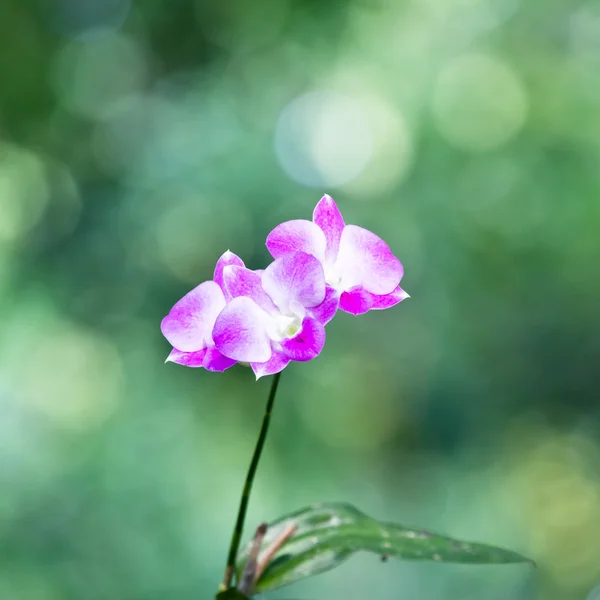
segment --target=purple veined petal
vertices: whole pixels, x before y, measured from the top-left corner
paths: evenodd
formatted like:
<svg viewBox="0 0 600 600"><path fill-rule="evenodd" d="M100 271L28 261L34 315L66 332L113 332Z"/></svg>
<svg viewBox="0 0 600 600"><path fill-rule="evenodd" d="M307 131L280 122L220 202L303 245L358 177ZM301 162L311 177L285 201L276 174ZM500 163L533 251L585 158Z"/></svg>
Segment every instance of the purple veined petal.
<svg viewBox="0 0 600 600"><path fill-rule="evenodd" d="M340 309L355 316L366 313L370 310L381 310L389 308L397 304L408 297L408 294L398 286L391 294L381 295L373 294L358 286L342 294L340 300Z"/></svg>
<svg viewBox="0 0 600 600"><path fill-rule="evenodd" d="M171 362L190 367L204 367L203 362L208 349L209 348L205 348L195 352L182 352L176 349L173 349L165 362Z"/></svg>
<svg viewBox="0 0 600 600"><path fill-rule="evenodd" d="M324 346L325 340L325 329L323 325L314 319L309 318L305 318L302 323L302 330L294 337L280 342L283 354L293 360L302 362L311 360L320 354Z"/></svg>
<svg viewBox="0 0 600 600"><path fill-rule="evenodd" d="M327 284L325 298L321 304L315 307L308 309L309 315L324 325L328 323L335 315L340 305L340 296L339 292Z"/></svg>
<svg viewBox="0 0 600 600"><path fill-rule="evenodd" d="M367 312L372 308L374 295L368 292L362 286L356 286L347 292L343 292L340 299L340 309L345 312L349 313L356 316Z"/></svg>
<svg viewBox="0 0 600 600"><path fill-rule="evenodd" d="M237 361L227 357L222 354L214 347L208 347L205 355L202 366L209 371L216 372L222 372L235 365Z"/></svg>
<svg viewBox="0 0 600 600"><path fill-rule="evenodd" d="M220 287L213 281L208 281L201 284L187 294L175 304L169 313L163 320L161 324L161 330L163 334L173 347L183 352L191 352L200 350L210 344L213 326L217 317L226 304L224 295Z"/></svg>
<svg viewBox="0 0 600 600"><path fill-rule="evenodd" d="M234 266L226 266L223 272L223 286L225 294L232 298L243 296L251 298L256 304L264 310L271 313L277 311L272 300L263 288L261 279L262 275L244 267Z"/></svg>
<svg viewBox="0 0 600 600"><path fill-rule="evenodd" d="M280 372L291 362L290 358L274 350L271 358L269 361L261 363L251 363L251 367L255 374L257 380L262 377Z"/></svg>
<svg viewBox="0 0 600 600"><path fill-rule="evenodd" d="M313 255L323 263L325 256L326 241L324 232L313 222L306 220L292 220L281 224L271 231L266 240L266 246L273 257L277 259L291 252L301 251Z"/></svg>
<svg viewBox="0 0 600 600"><path fill-rule="evenodd" d="M383 240L370 231L354 225L347 225L342 232L339 250L335 268L341 277L343 291L347 291L356 286L363 286L366 291L379 295L389 294L398 286L403 274L403 268L398 258L394 256L389 247Z"/></svg>
<svg viewBox="0 0 600 600"><path fill-rule="evenodd" d="M394 291L389 294L385 295L373 295L373 302L371 310L381 310L389 308L393 306L410 297L403 289L398 286Z"/></svg>
<svg viewBox="0 0 600 600"><path fill-rule="evenodd" d="M277 259L267 267L261 277L263 288L277 306L283 312L290 312L290 304L297 303L306 308L317 306L322 303L325 297L325 276L321 262L311 255L304 252L294 252Z"/></svg>
<svg viewBox="0 0 600 600"><path fill-rule="evenodd" d="M222 310L217 319L213 331L213 337L216 349L227 357L242 362L267 362L271 357L271 341L267 332L267 324L270 317L254 301L247 297L239 297L231 300L229 304Z"/></svg>
<svg viewBox="0 0 600 600"><path fill-rule="evenodd" d="M226 357L213 347L208 347L196 352L182 352L174 348L165 362L173 362L184 366L197 368L202 367L210 371L221 372L236 364L237 361Z"/></svg>
<svg viewBox="0 0 600 600"><path fill-rule="evenodd" d="M240 267L244 267L244 261L231 251L227 250L218 260L215 267L213 279L223 290L227 300L231 299L227 294L223 286L223 272L226 266L232 265Z"/></svg>
<svg viewBox="0 0 600 600"><path fill-rule="evenodd" d="M342 215L333 199L328 195L324 195L316 206L313 212L313 220L325 234L326 242L326 248L325 259L331 263L335 262L339 247L341 235L345 225Z"/></svg>

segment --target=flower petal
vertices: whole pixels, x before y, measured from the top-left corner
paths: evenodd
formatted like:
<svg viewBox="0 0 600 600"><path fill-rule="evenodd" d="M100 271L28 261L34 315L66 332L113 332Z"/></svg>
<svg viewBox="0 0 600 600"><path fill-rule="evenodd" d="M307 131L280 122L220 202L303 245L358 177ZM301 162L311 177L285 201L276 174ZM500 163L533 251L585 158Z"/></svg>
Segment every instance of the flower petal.
<svg viewBox="0 0 600 600"><path fill-rule="evenodd" d="M394 291L389 294L383 295L376 295L369 292L358 286L342 294L340 300L340 309L354 315L364 314L370 310L381 310L392 307L408 297L408 294L398 286Z"/></svg>
<svg viewBox="0 0 600 600"><path fill-rule="evenodd" d="M283 353L292 360L305 362L312 359L319 355L324 346L325 340L325 329L323 325L314 319L309 318L305 318L302 323L302 330L293 338L284 340L280 342Z"/></svg>
<svg viewBox="0 0 600 600"><path fill-rule="evenodd" d="M342 232L338 256L335 267L341 276L343 290L347 291L356 286L363 286L366 291L379 295L391 293L398 285L403 275L403 268L398 258L394 256L389 247L383 240L370 231L354 225L347 225Z"/></svg>
<svg viewBox="0 0 600 600"><path fill-rule="evenodd" d="M294 252L277 259L267 267L262 275L262 286L273 301L282 312L287 313L291 311L290 304L297 303L304 307L314 307L322 303L325 297L325 277L322 265L318 259L311 255L304 252Z"/></svg>
<svg viewBox="0 0 600 600"><path fill-rule="evenodd" d="M244 296L251 298L256 304L268 312L277 311L271 299L262 287L261 274L244 267L230 265L226 267L223 272L223 287L225 292L230 298L234 298Z"/></svg>
<svg viewBox="0 0 600 600"><path fill-rule="evenodd" d="M161 331L174 348L184 352L198 351L210 344L213 326L218 315L225 306L225 298L221 289L214 281L208 281L201 284L187 294L173 306L170 312L163 320L161 324Z"/></svg>
<svg viewBox="0 0 600 600"><path fill-rule="evenodd" d="M266 245L269 251L274 258L279 258L291 252L301 251L313 255L322 262L325 257L326 240L325 235L321 229L313 222L306 220L291 220L283 223L276 227L268 236L266 241Z"/></svg>
<svg viewBox="0 0 600 600"><path fill-rule="evenodd" d="M262 377L280 372L291 362L290 358L278 352L274 351L270 360L262 363L251 363L251 366L256 376L257 380Z"/></svg>
<svg viewBox="0 0 600 600"><path fill-rule="evenodd" d="M245 267L242 259L228 249L219 259L216 264L214 272L213 279L223 290L227 300L232 298L227 297L227 293L224 289L223 282L223 272L226 266L231 265L242 267Z"/></svg>
<svg viewBox="0 0 600 600"><path fill-rule="evenodd" d="M271 341L267 333L267 324L269 317L254 301L247 297L239 297L233 299L221 312L216 321L213 332L213 337L216 348L224 355L232 359L244 362L267 362L271 357Z"/></svg>
<svg viewBox="0 0 600 600"><path fill-rule="evenodd" d="M373 295L373 304L371 308L373 310L381 310L389 308L393 306L410 297L403 289L398 286L394 291L389 294L385 295Z"/></svg>
<svg viewBox="0 0 600 600"><path fill-rule="evenodd" d="M308 310L309 314L315 319L324 325L328 323L335 315L340 305L340 296L339 292L326 284L326 293L325 298L321 304Z"/></svg>
<svg viewBox="0 0 600 600"><path fill-rule="evenodd" d="M182 352L176 349L172 350L167 359L166 362L172 362L189 367L203 367L203 361L208 349L206 348L196 352Z"/></svg>
<svg viewBox="0 0 600 600"><path fill-rule="evenodd" d="M325 257L328 262L335 262L339 246L341 235L345 225L342 215L333 199L328 195L324 195L316 206L313 212L313 220L325 234L326 242L326 248Z"/></svg>
<svg viewBox="0 0 600 600"><path fill-rule="evenodd" d="M226 357L215 348L213 347L209 347L206 352L203 362L204 369L214 372L222 372L236 364L236 360Z"/></svg>
<svg viewBox="0 0 600 600"><path fill-rule="evenodd" d="M210 371L221 372L236 364L237 361L226 357L213 347L208 347L196 352L182 352L174 348L165 362L172 362L189 367L202 367Z"/></svg>

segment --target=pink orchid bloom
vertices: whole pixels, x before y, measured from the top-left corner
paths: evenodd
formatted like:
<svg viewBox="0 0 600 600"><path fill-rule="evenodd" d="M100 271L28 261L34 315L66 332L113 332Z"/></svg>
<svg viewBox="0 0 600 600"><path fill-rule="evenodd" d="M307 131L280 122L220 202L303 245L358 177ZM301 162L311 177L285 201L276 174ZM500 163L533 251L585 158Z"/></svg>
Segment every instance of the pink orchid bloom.
<svg viewBox="0 0 600 600"><path fill-rule="evenodd" d="M293 220L282 223L268 235L266 245L273 257L279 259L291 252L301 251L316 257L323 266L328 296L332 303L339 297L339 308L354 315L362 314L370 310L386 309L404 300L409 295L398 286L403 274L402 264L383 240L370 231L354 225L346 225L337 205L330 196L324 195L314 209L312 222L307 220Z"/></svg>
<svg viewBox="0 0 600 600"><path fill-rule="evenodd" d="M238 361L249 363L258 378L281 371L292 361L308 361L319 355L325 343L324 324L332 318L337 308L337 302L332 303L326 294L325 276L321 263L313 256L304 252L291 252L277 259L263 271L259 273L240 266L226 266L223 272L223 287L232 298L217 317L212 335L217 349L224 355Z"/></svg>
<svg viewBox="0 0 600 600"><path fill-rule="evenodd" d="M223 371L234 365L237 361L224 355L216 349L212 333L215 322L219 314L232 298L223 285L224 270L233 267L244 268L244 262L234 253L227 251L219 258L214 271L214 279L200 284L176 303L161 324L161 331L174 348L166 360L190 367L203 367L210 371Z"/></svg>

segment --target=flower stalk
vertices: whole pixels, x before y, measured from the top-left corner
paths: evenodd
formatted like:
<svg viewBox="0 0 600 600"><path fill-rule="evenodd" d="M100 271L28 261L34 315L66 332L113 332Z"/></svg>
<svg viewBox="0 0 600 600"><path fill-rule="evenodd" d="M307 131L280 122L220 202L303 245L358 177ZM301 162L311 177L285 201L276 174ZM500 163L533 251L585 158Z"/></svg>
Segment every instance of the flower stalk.
<svg viewBox="0 0 600 600"><path fill-rule="evenodd" d="M242 493L235 526L233 531L224 577L223 581L220 587L220 591L224 591L230 589L233 576L235 572L235 564L243 531L246 514L253 482L257 469L268 431L272 411L281 375L281 371L274 375L264 414L261 428L257 442L248 471Z"/></svg>

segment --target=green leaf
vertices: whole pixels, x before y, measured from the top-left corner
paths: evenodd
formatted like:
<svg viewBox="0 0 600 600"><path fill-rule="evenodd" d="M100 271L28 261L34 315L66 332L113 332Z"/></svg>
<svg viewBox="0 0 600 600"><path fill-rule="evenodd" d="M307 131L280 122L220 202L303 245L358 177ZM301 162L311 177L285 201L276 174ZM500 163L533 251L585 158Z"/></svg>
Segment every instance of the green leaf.
<svg viewBox="0 0 600 600"><path fill-rule="evenodd" d="M531 562L526 558L514 552L482 544L459 541L448 537L408 528L397 524L381 522L371 518L349 504L341 503L331 503L312 506L283 517L270 524L261 548L263 552L289 525L296 525L296 530L279 549L257 582L256 591L262 592L279 588L305 578L331 569L339 565L354 553L362 550L376 553L384 557L388 556L404 559L470 564L497 564ZM237 568L239 577L248 558L249 544L239 555Z"/></svg>
<svg viewBox="0 0 600 600"><path fill-rule="evenodd" d="M228 590L218 593L215 600L250 600L249 598L240 592L236 589L233 588Z"/></svg>

